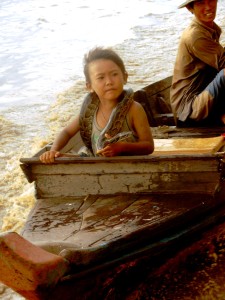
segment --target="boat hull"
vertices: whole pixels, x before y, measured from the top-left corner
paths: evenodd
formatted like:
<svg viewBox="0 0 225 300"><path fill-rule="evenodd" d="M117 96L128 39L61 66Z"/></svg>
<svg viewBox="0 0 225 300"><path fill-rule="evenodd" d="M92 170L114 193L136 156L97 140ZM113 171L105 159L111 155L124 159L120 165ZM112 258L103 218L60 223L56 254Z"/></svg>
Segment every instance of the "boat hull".
<svg viewBox="0 0 225 300"><path fill-rule="evenodd" d="M151 156L145 157L138 157L102 158L62 158L57 160L57 163L50 165L41 164L37 159L34 163L28 163L24 162L23 167L28 177L30 182L35 181L36 197L42 199L52 197L71 197L91 195L125 194L144 193L155 193L166 194L192 192L207 193L212 194L219 179L220 175L218 171L219 159L212 155L197 155L193 156L189 155L170 156L158 157Z"/></svg>
<svg viewBox="0 0 225 300"><path fill-rule="evenodd" d="M127 299L135 299L134 295L140 287L146 287L145 280L161 274L164 265L178 255L190 245L189 252L181 256L184 260L198 252L202 245L210 245L216 234L210 232L212 226L223 222L225 213L225 192L224 141L211 149L207 149L210 140L204 139L201 147L189 152L197 138L219 137L225 128L176 128L169 102L169 93L171 82L171 77L144 88L134 96L145 108L152 130L154 139L167 139L174 142L177 138L182 147L171 151L156 151L148 156L116 157L112 158L96 157L79 157L76 152L83 144L78 135L62 150L66 156L57 158L52 165L42 164L39 159L40 154L49 149L49 145L42 149L34 157L21 159L21 167L29 182L34 182L36 196L37 200L20 235L13 233L0 235L0 263L1 269L0 280L28 299L32 300ZM191 147L184 149L187 138L191 138ZM54 275L53 269L58 270Z"/></svg>
<svg viewBox="0 0 225 300"><path fill-rule="evenodd" d="M1 244L1 255L0 264L5 265L4 274L1 272L1 280L28 299L33 300L63 299L68 300L77 299L110 299L111 294L118 299L124 299L131 291L136 289L145 279L170 258L201 236L212 224L219 223L223 220L225 209L223 198L219 190L214 195L196 194L148 195L138 194L134 195L106 196L95 196L60 199L39 199L28 219L19 239L18 236L11 238L10 247L8 241L4 238L0 238ZM2 247L4 241L7 247ZM59 271L53 273L54 269Z"/></svg>

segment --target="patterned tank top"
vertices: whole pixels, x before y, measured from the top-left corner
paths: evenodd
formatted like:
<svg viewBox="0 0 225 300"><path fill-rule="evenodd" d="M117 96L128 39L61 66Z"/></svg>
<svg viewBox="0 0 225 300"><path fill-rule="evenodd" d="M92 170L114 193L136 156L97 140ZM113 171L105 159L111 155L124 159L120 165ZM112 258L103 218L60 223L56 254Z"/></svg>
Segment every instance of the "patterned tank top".
<svg viewBox="0 0 225 300"><path fill-rule="evenodd" d="M92 127L92 131L91 140L93 152L96 157L97 148L96 146L97 144L98 139L100 135L100 134L104 128L100 128L97 122L96 118L97 110L96 110L94 115ZM136 142L137 140L137 136L133 131L131 127L131 125L128 118L127 119L127 115L125 118L121 129L120 132L124 132L131 131L133 132L133 136L132 136L125 140L125 141L130 142Z"/></svg>

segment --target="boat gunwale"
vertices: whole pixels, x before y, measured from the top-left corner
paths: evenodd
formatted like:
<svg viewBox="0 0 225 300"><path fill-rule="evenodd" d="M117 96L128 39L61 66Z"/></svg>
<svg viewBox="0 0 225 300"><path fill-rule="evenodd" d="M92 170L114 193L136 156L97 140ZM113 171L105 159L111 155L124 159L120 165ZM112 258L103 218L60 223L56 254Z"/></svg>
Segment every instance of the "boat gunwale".
<svg viewBox="0 0 225 300"><path fill-rule="evenodd" d="M190 160L196 160L200 159L205 160L211 159L214 160L222 158L225 154L225 152L217 152L215 153L203 153L195 154L191 153L189 154L173 154L167 155L169 154L156 155L152 154L148 156L147 155L143 156L129 156L107 157L64 157L56 158L54 162L51 165L57 164L61 164L80 163L80 162L88 164L89 163L112 163L116 162L121 163L123 162L128 163L130 162L134 164L137 163L143 163L148 162L176 160L178 161L183 159ZM30 158L20 158L20 162L24 164L38 164L45 165L49 166L50 164L45 164L40 161L38 157L32 157Z"/></svg>

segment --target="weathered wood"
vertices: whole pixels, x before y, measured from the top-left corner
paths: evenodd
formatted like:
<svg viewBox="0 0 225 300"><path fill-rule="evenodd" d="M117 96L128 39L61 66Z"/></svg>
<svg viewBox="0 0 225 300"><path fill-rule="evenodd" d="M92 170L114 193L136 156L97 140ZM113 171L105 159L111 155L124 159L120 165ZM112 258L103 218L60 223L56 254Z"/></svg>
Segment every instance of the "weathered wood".
<svg viewBox="0 0 225 300"><path fill-rule="evenodd" d="M182 226L183 222L188 222L193 221L196 216L214 205L214 199L212 195L208 196L204 193L192 194L177 194L168 195L145 195L139 194L127 195L111 195L62 198L56 198L40 199L31 213L22 233L25 238L34 243L46 243L45 248L49 244L50 248L54 248L55 241L56 255L64 247L68 248L72 245L77 248L82 249L102 247L108 250L110 244L113 244L112 250L119 252L122 248L126 250L126 244L134 246L138 243L139 245L146 240L152 240L159 237L159 232L171 231L173 227L177 229L178 223ZM116 242L121 243L120 248L115 248Z"/></svg>
<svg viewBox="0 0 225 300"><path fill-rule="evenodd" d="M44 296L42 292L54 287L58 281L68 270L69 264L63 257L52 254L40 248L35 246L17 234L18 233L4 233L0 235L0 245L1 253L0 257L1 281L28 299L36 300L41 298Z"/></svg>
<svg viewBox="0 0 225 300"><path fill-rule="evenodd" d="M179 143L171 144L182 144L182 149L171 152L167 149L148 156L118 157L109 158L99 157L77 157L77 150L83 145L79 135L70 141L62 151L70 156L57 158L54 164L48 165L42 164L39 159L40 154L49 149L50 144L30 158L21 158L21 166L29 182L34 182L37 200L21 233L25 239L12 235L10 252L4 248L7 243L8 236L2 238L4 246L0 252L0 263L5 269L5 275L0 275L1 280L29 299L47 300L106 299L115 287L116 281L121 283L121 289L124 296L131 286L130 281L137 285L139 278L132 273L140 269L142 274L151 273L153 267L175 253L211 225L221 221L225 213L225 170L224 145L208 147L210 143L206 138L207 146L197 151L190 151L186 144L188 138L218 137L225 132L225 127L213 128L175 128L174 121L169 102L169 94L172 78L168 77L135 93L136 100L142 103L149 119L154 138L171 139L179 139ZM62 273L51 280L46 279L47 271L46 257L49 252L50 267L56 262L56 267L62 263ZM18 284L11 283L12 280L5 281L4 277L15 278L16 267L10 275L13 262L22 262L18 268L19 278ZM35 278L39 272L43 275L43 282ZM123 285L127 279L130 285ZM27 286L27 278L32 282ZM36 253L40 254L37 263ZM34 273L29 272L34 266ZM26 247L32 254L25 251Z"/></svg>
<svg viewBox="0 0 225 300"><path fill-rule="evenodd" d="M21 159L23 170L30 182L35 181L36 198L61 197L70 197L92 195L147 193L167 193L204 192L213 193L215 186L219 179L218 165L220 156L216 154L224 144L224 138L219 136L217 137L205 138L166 140L155 140L155 147L156 151L151 155L145 156L124 156L110 158L100 157L81 157L73 156L57 158L54 164L48 165L41 163L38 155L27 159L25 158ZM77 153L77 140L73 139L65 148L62 152L69 151ZM78 135L78 145L81 146L80 142L80 138Z"/></svg>
<svg viewBox="0 0 225 300"><path fill-rule="evenodd" d="M86 198L52 199L38 201L30 216L23 232L25 238L47 250L46 252L36 247L14 234L3 237L4 247L0 247L5 255L1 255L0 262L4 264L6 278L4 282L29 299L51 299L49 295L55 295L56 299L82 299L88 296L97 300L102 291L102 284L94 288L97 294L92 294L87 288L90 283L87 277L91 279L94 275L104 281L106 275L113 277L112 268L128 266L136 263L142 257L149 256L148 261L153 263L163 247L163 252L171 247L171 237L176 240L187 235L191 227L193 232L204 222L208 223L208 215L214 208L214 197L203 194L189 195L163 195L103 196L90 196ZM66 261L70 262L70 275L59 280L59 276L52 276L48 279L52 269L51 264L64 267L59 269L62 276L68 265ZM63 290L69 284L69 294ZM15 282L11 283L16 271L17 276ZM8 267L10 260L14 268ZM114 273L119 271L114 268ZM189 230L185 229L188 224ZM50 252L58 256L51 255ZM65 262L62 257L66 258Z"/></svg>
<svg viewBox="0 0 225 300"><path fill-rule="evenodd" d="M151 128L153 135L153 137L159 139L159 138L163 139L174 138L197 138L210 137L214 137L222 135L225 133L225 126L219 127L214 127L208 128L210 127L194 128L180 128L173 126L161 125L163 126L153 127Z"/></svg>
<svg viewBox="0 0 225 300"><path fill-rule="evenodd" d="M49 165L44 165L37 161L29 166L32 177L35 180L36 198L85 196L89 194L96 195L127 193L131 194L136 193L157 193L198 192L196 191L212 193L219 179L218 166L218 159L213 155L203 155L199 154L194 156L188 155L175 155L158 157L157 156L108 158L59 158L55 164Z"/></svg>
<svg viewBox="0 0 225 300"><path fill-rule="evenodd" d="M215 215L218 219L218 212L220 215L220 223L223 218L224 211L214 212L214 217L209 216L203 220L202 217L194 226L190 224L182 233L177 231L173 238L161 240L153 245L144 248L138 252L132 254L129 260L125 255L116 260L97 266L85 271L81 274L73 274L63 279L49 295L55 299L60 299L59 295L63 295L65 300L83 299L83 297L94 300L105 299L132 299L139 294L143 295L143 299L151 299L152 295L151 290L151 282L159 280L157 287L161 287L160 280L162 279L156 271L163 272L159 267L169 259L174 258L176 254L181 254L181 268L178 270L183 274L182 263L187 257L187 262L186 266L189 267L188 262L193 262L193 255L199 254L199 251L206 250L205 256L208 257L209 253L207 251L215 241L214 237L210 231L210 224L215 223ZM181 251L192 244L192 241L200 240L197 244L188 249L188 252L184 253ZM173 266L174 259L168 263L168 274L171 268L179 269L177 265ZM143 284L149 285L148 295L143 288ZM222 234L224 234L223 225L222 227ZM205 236L202 236L203 231L205 231ZM120 265L117 261L120 260Z"/></svg>
<svg viewBox="0 0 225 300"><path fill-rule="evenodd" d="M174 126L175 122L172 111L170 103L170 89L172 81L172 77L171 76L164 79L154 83L144 88L144 89L148 97L138 97L138 92L137 94L136 101L139 101L143 106L147 114L149 121L151 127L157 127L155 126L165 125Z"/></svg>
<svg viewBox="0 0 225 300"><path fill-rule="evenodd" d="M115 288L116 281L121 280L120 290L124 293L129 290L129 286L121 284L127 278L131 278L141 267L142 274L148 274L165 259L165 252L168 258L176 253L190 239L195 237L212 223L223 217L224 209L221 202L215 207L215 197L203 195L177 195L166 196L160 195L155 196L133 195L134 198L128 197L90 197L86 199L58 199L40 200L30 216L23 234L32 241L40 245L53 254L48 255L53 262L59 261L63 258L70 262L68 273L59 279L55 285L48 285L49 278L41 285L29 284L29 290L26 286L27 271L32 265L33 274L27 278L33 280L41 270L44 276L34 282L37 283L46 276L52 268L48 269L45 257L48 253L41 254L41 249L31 245L17 236L10 239L13 245L13 263L21 260L21 254L25 248L29 251L22 255L22 266L18 269L21 273L17 280L17 285L11 282L7 284L28 299L46 300L51 299L77 300L82 299L105 299L104 294ZM8 257L0 257L8 268ZM141 282L137 277L132 284L137 284ZM23 247L18 250L18 245ZM39 265L37 264L37 253ZM79 226L74 227L78 222Z"/></svg>

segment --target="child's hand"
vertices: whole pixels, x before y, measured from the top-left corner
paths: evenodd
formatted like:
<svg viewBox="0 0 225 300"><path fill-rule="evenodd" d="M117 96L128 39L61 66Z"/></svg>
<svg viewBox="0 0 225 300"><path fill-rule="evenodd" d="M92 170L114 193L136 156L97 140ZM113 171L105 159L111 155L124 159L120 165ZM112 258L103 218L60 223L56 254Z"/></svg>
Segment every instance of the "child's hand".
<svg viewBox="0 0 225 300"><path fill-rule="evenodd" d="M105 147L102 149L97 151L97 154L101 156L107 157L111 157L116 156L120 154L123 148L124 143L122 142L116 142L118 143L109 144Z"/></svg>
<svg viewBox="0 0 225 300"><path fill-rule="evenodd" d="M61 156L61 153L59 151L51 150L49 151L47 151L42 154L39 158L41 161L42 162L46 164L49 164L54 162L56 160L54 159Z"/></svg>

